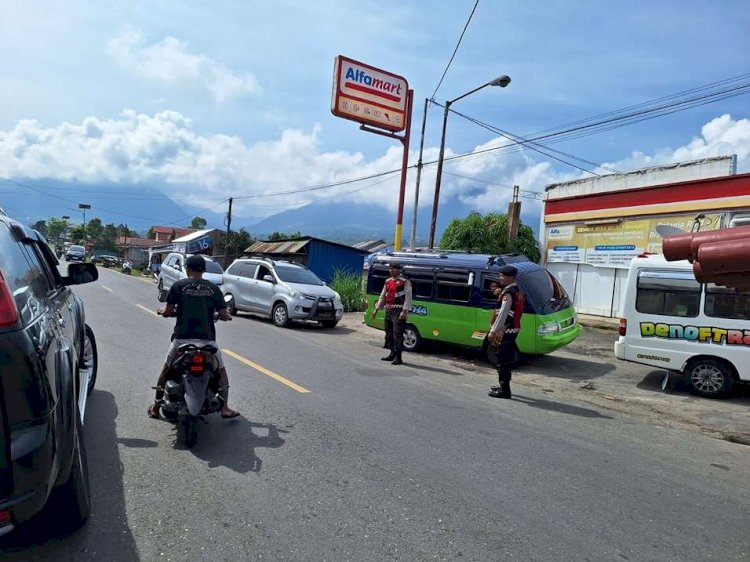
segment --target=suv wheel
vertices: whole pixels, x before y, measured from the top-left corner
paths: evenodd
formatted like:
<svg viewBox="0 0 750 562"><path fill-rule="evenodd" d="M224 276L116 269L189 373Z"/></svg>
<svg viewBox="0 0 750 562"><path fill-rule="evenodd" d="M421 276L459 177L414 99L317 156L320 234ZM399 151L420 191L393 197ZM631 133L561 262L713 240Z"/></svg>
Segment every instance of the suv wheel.
<svg viewBox="0 0 750 562"><path fill-rule="evenodd" d="M157 288L158 292L158 298L159 302L165 302L167 297L167 292L164 288L163 286L163 282L160 278Z"/></svg>
<svg viewBox="0 0 750 562"><path fill-rule="evenodd" d="M227 301L227 309L230 315L235 316L236 316L238 311L236 307L235 302L233 295L229 294L227 296L231 298Z"/></svg>
<svg viewBox="0 0 750 562"><path fill-rule="evenodd" d="M69 475L66 481L54 490L50 503L47 507L51 513L55 513L66 530L72 531L78 529L89 517L91 510L90 488L87 459L80 417L76 405L75 410L74 433L73 437L74 441L73 459Z"/></svg>
<svg viewBox="0 0 750 562"><path fill-rule="evenodd" d="M286 305L283 303L278 303L273 307L272 314L272 320L275 325L279 327L285 327L288 325L289 321L288 311Z"/></svg>
<svg viewBox="0 0 750 562"><path fill-rule="evenodd" d="M84 333L84 337L81 362L81 370L88 370L88 384L87 393L90 394L94 388L98 369L98 354L95 337L91 328L85 324Z"/></svg>

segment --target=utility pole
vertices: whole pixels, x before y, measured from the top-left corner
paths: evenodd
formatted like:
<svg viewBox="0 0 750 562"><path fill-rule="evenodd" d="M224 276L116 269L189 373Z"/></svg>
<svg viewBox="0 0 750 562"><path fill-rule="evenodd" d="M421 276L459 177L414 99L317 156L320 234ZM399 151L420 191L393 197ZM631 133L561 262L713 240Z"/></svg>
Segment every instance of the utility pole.
<svg viewBox="0 0 750 562"><path fill-rule="evenodd" d="M427 112L429 102L429 98L425 98L420 143L419 155L417 165L417 171L412 224L410 240L410 249L415 251L416 239L416 233L418 210L419 195L421 179L421 173L423 165L423 151L425 132Z"/></svg>
<svg viewBox="0 0 750 562"><path fill-rule="evenodd" d="M231 196L228 201L229 201L228 211L226 219L227 227L225 242L225 246L224 267L225 269L229 264L229 252L231 229L232 207L233 202L233 198Z"/></svg>
<svg viewBox="0 0 750 562"><path fill-rule="evenodd" d="M513 197L508 206L507 220L508 236L509 241L513 242L517 239L519 230L521 205L519 198L519 192L520 190L518 185L514 185L513 190Z"/></svg>

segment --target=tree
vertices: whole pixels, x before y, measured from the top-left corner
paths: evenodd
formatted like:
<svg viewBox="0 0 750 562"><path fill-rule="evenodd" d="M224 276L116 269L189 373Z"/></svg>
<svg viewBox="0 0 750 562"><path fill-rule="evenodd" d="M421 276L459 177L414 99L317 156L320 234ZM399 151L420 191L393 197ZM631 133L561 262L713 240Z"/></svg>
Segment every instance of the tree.
<svg viewBox="0 0 750 562"><path fill-rule="evenodd" d="M207 221L205 218L196 216L192 218L192 220L190 228L200 230L205 229L206 225L207 225Z"/></svg>
<svg viewBox="0 0 750 562"><path fill-rule="evenodd" d="M253 244L254 240L250 234L245 228L242 228L238 231L230 231L228 240L229 255L240 254L248 247Z"/></svg>
<svg viewBox="0 0 750 562"><path fill-rule="evenodd" d="M40 220L36 222L32 225L33 229L38 231L41 234L46 237L47 235L47 224L45 220Z"/></svg>
<svg viewBox="0 0 750 562"><path fill-rule="evenodd" d="M293 240L300 239L304 237L299 231L297 231L290 234L282 233L278 232L274 232L269 236L268 240L270 241L289 240Z"/></svg>
<svg viewBox="0 0 750 562"><path fill-rule="evenodd" d="M495 255L516 252L526 255L532 262L539 262L540 254L538 244L530 227L520 224L517 239L512 242L508 240L507 227L507 218L506 214L490 213L484 216L475 211L463 219L454 219L448 226L441 237L440 248L448 250L462 250L470 253L491 254Z"/></svg>
<svg viewBox="0 0 750 562"><path fill-rule="evenodd" d="M116 251L117 233L117 228L111 223L104 226L101 234L96 240L94 246L95 249Z"/></svg>
<svg viewBox="0 0 750 562"><path fill-rule="evenodd" d="M82 224L72 227L70 234L71 238L76 244L83 243L85 239L85 232Z"/></svg>
<svg viewBox="0 0 750 562"><path fill-rule="evenodd" d="M88 237L91 241L95 241L102 236L104 228L100 218L96 217L89 220L86 225L86 232Z"/></svg>
<svg viewBox="0 0 750 562"><path fill-rule="evenodd" d="M150 227L148 231L147 230L146 238L151 239L156 239L156 235L153 229L153 227Z"/></svg>
<svg viewBox="0 0 750 562"><path fill-rule="evenodd" d="M47 221L47 238L51 241L56 242L64 238L68 228L67 220L50 217Z"/></svg>
<svg viewBox="0 0 750 562"><path fill-rule="evenodd" d="M129 229L127 225L120 223L116 228L118 237L137 237L140 235L136 231Z"/></svg>

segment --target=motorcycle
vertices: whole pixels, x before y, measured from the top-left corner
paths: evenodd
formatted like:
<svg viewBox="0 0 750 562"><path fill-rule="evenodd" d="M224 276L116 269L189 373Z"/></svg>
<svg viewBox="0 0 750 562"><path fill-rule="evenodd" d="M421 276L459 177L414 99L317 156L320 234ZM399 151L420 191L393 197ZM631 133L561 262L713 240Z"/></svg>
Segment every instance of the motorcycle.
<svg viewBox="0 0 750 562"><path fill-rule="evenodd" d="M132 263L129 261L125 261L122 265L122 273L130 275L132 270Z"/></svg>
<svg viewBox="0 0 750 562"><path fill-rule="evenodd" d="M180 347L170 366L170 372L164 388L164 395L161 405L161 410L165 418L177 424L177 439L188 448L192 448L197 442L197 427L199 421L207 422L204 416L220 412L224 405L224 399L220 396L217 383L218 379L218 361L216 357L217 348L211 345L199 346L192 344L185 344ZM214 313L214 323L218 322L219 315Z"/></svg>

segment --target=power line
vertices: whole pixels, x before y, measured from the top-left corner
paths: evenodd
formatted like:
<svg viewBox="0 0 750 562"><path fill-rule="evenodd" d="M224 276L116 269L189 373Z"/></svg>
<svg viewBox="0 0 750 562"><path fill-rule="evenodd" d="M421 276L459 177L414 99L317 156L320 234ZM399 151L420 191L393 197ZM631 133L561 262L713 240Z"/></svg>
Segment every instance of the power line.
<svg viewBox="0 0 750 562"><path fill-rule="evenodd" d="M455 48L443 73L430 99L433 100L445 77L447 72L451 65L457 52L466 31L470 23L480 0L476 0L476 1L461 33Z"/></svg>

